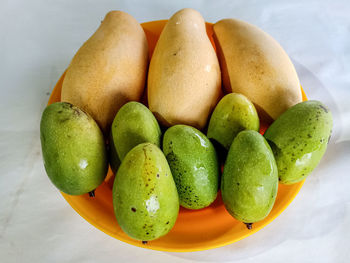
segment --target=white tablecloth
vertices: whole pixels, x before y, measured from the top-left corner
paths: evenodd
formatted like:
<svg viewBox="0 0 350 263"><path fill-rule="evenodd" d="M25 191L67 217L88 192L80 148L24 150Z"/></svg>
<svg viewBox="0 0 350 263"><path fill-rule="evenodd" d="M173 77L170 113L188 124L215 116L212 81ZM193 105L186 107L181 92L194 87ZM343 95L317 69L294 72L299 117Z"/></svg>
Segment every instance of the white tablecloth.
<svg viewBox="0 0 350 263"><path fill-rule="evenodd" d="M37 0L27 1L12 0L0 2L0 189L0 262L192 262L350 262L350 175L350 4L349 0L337 1L203 1L130 1ZM131 14L140 22L169 18L175 12L184 7L196 8L208 22L214 22L222 18L232 17L242 19L261 27L281 43L294 62L304 88L309 98L321 100L332 109L334 120L334 132L327 151L321 163L307 180L294 201L277 219L257 233L238 242L218 249L192 253L170 253L153 251L135 247L112 238L90 225L73 210L53 186L45 173L42 161L39 137L39 124L41 115L54 85L79 47L95 30L108 10L122 10Z"/></svg>

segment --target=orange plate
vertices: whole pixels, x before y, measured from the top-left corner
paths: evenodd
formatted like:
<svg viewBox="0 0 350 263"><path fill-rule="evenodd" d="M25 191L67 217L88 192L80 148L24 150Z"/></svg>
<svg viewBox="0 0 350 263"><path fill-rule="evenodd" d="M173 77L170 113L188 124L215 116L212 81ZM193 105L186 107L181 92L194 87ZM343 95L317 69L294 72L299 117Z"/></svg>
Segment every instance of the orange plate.
<svg viewBox="0 0 350 263"><path fill-rule="evenodd" d="M105 181L96 190L96 198L90 198L87 194L80 196L72 196L62 193L63 196L73 209L90 223L107 234L120 240L133 245L145 248L163 251L181 252L198 251L220 247L240 240L254 233L264 227L278 216L293 200L303 185L304 181L288 186L280 184L276 201L272 210L268 217L264 220L254 224L252 230L248 230L244 224L232 218L225 209L219 192L217 200L209 207L197 211L181 208L178 218L174 227L167 235L159 239L143 244L139 241L130 238L123 232L118 224L114 215L112 201L112 188L114 176L110 169ZM143 23L142 26L147 36L151 55L160 34L166 22L166 20ZM60 96L63 79L65 74L63 74L54 89L49 100L48 104L60 101ZM207 32L213 44L211 23L207 23ZM303 95L303 100L307 99L302 89ZM266 130L266 125L262 125L262 129Z"/></svg>

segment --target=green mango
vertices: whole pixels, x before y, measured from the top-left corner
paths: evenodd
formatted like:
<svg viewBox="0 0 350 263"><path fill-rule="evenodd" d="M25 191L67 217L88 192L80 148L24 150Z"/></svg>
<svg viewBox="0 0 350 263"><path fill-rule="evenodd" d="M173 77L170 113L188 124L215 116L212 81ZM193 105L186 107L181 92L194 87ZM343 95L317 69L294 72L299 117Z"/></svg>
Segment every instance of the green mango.
<svg viewBox="0 0 350 263"><path fill-rule="evenodd" d="M130 150L136 146L141 143L148 142L152 143L160 147L161 139L161 131L158 123L156 119L148 108L142 104L138 102L128 102L120 108L113 121L111 130L112 142L110 146L112 151L116 151L121 162Z"/></svg>
<svg viewBox="0 0 350 263"><path fill-rule="evenodd" d="M93 119L85 112L69 103L59 102L47 106L42 115L40 126L40 135L44 165L48 176L54 185L61 191L67 194L74 195L81 195L92 191L102 183L107 173L108 165L107 154L103 135L99 127Z"/></svg>
<svg viewBox="0 0 350 263"><path fill-rule="evenodd" d="M179 210L179 202L178 195L174 181L169 166L163 153L156 145L149 143L142 143L135 147L126 155L119 168L115 178L113 189L113 203L115 215L120 226L125 233L131 237L138 240L147 241L156 239L168 233L175 223Z"/></svg>
<svg viewBox="0 0 350 263"><path fill-rule="evenodd" d="M181 206L191 209L200 209L209 206L216 198L218 190L219 180L219 168L217 156L214 148L212 144L206 136L198 130L192 127L184 125L174 125L165 132L163 140L163 151L168 161L178 190Z"/></svg>
<svg viewBox="0 0 350 263"><path fill-rule="evenodd" d="M280 182L284 184L292 184L300 181L306 178L318 164L326 150L329 139L331 135L332 127L332 115L330 111L325 105L318 101L311 100L299 103L290 108L286 111L277 119L273 123L266 131L264 136L269 142L275 156L279 175Z"/></svg>
<svg viewBox="0 0 350 263"><path fill-rule="evenodd" d="M244 95L236 93L230 93L223 97L216 106L210 119L207 134L208 138L215 140L228 150L233 140L240 131L246 130L252 130L259 131L259 118L256 110L252 102L245 97Z"/></svg>
<svg viewBox="0 0 350 263"><path fill-rule="evenodd" d="M242 131L235 138L230 148L224 168L221 184L221 190L223 201L228 212L236 219L247 224L249 229L252 223L262 220L269 214L274 204L276 198L278 187L278 175L275 160L271 148L262 135L255 131Z"/></svg>

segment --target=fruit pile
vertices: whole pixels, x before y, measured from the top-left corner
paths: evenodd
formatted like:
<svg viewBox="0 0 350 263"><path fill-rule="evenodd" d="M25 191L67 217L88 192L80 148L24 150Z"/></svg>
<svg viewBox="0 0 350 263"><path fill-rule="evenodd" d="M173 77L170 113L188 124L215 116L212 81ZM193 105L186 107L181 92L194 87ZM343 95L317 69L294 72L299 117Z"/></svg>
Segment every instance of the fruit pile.
<svg viewBox="0 0 350 263"><path fill-rule="evenodd" d="M123 231L132 238L143 241L154 240L168 233L175 224L181 206L188 209L200 209L210 206L217 197L219 188L228 213L251 228L253 223L264 219L270 212L275 202L279 183L292 184L305 179L318 164L326 150L332 128L332 115L328 108L319 101L303 101L298 76L287 54L274 39L253 25L233 19L224 19L212 25L214 44L208 38L205 21L197 11L190 9L183 9L174 14L166 24L160 36L150 60L147 39L141 26L134 18L124 12L116 11L109 12L97 30L78 51L67 69L62 88L61 101L47 106L43 113L40 126L40 135L45 169L52 183L61 191L70 195L94 194L94 190L105 180L109 164L115 175L113 190L113 205L116 218ZM261 123L271 124L263 135L259 133Z"/></svg>

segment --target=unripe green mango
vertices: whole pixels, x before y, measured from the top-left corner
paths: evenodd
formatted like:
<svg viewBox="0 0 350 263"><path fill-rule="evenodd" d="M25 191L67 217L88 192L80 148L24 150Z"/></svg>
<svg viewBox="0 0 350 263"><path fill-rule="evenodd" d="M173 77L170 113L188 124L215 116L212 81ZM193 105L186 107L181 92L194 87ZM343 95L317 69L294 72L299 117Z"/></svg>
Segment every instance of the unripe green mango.
<svg viewBox="0 0 350 263"><path fill-rule="evenodd" d="M179 210L179 202L178 195L174 181L169 166L163 153L156 145L149 143L142 143L135 147L126 155L119 168L115 178L113 189L113 203L115 215L122 230L132 238L144 241L154 240L168 233L175 223Z"/></svg>
<svg viewBox="0 0 350 263"><path fill-rule="evenodd" d="M102 132L94 120L88 114L69 103L59 102L47 106L42 115L40 126L40 135L44 164L47 174L54 185L61 191L67 194L74 195L79 195L87 193L98 187L103 181L107 173L108 164L105 143Z"/></svg>
<svg viewBox="0 0 350 263"><path fill-rule="evenodd" d="M328 108L320 102L310 100L295 105L282 114L266 131L264 136L270 144L276 160L280 182L284 184L292 184L305 179L318 164L326 150L329 139L331 135L332 127L332 115Z"/></svg>
<svg viewBox="0 0 350 263"><path fill-rule="evenodd" d="M128 102L120 108L113 121L111 130L112 142L110 146L112 151L116 151L121 162L130 150L136 146L141 143L148 142L152 143L160 147L161 137L161 131L158 123L156 119L148 108L142 104L138 102Z"/></svg>
<svg viewBox="0 0 350 263"><path fill-rule="evenodd" d="M207 135L209 139L213 139L220 143L228 151L233 140L240 131L245 130L252 130L259 131L259 118L256 110L252 102L249 101L244 95L236 93L230 93L223 97L219 102L214 110L209 123Z"/></svg>
<svg viewBox="0 0 350 263"><path fill-rule="evenodd" d="M277 169L273 154L270 147L262 135L255 131L242 131L235 138L230 148L224 168L221 184L221 190L223 201L227 210L233 217L242 222L249 224L262 220L270 213L276 198L278 186L278 178Z"/></svg>
<svg viewBox="0 0 350 263"><path fill-rule="evenodd" d="M214 148L212 144L206 136L198 130L192 127L185 125L174 125L165 132L163 140L163 150L169 164L178 190L181 206L191 209L200 209L210 205L216 198L218 190L219 180L219 172L218 159Z"/></svg>

